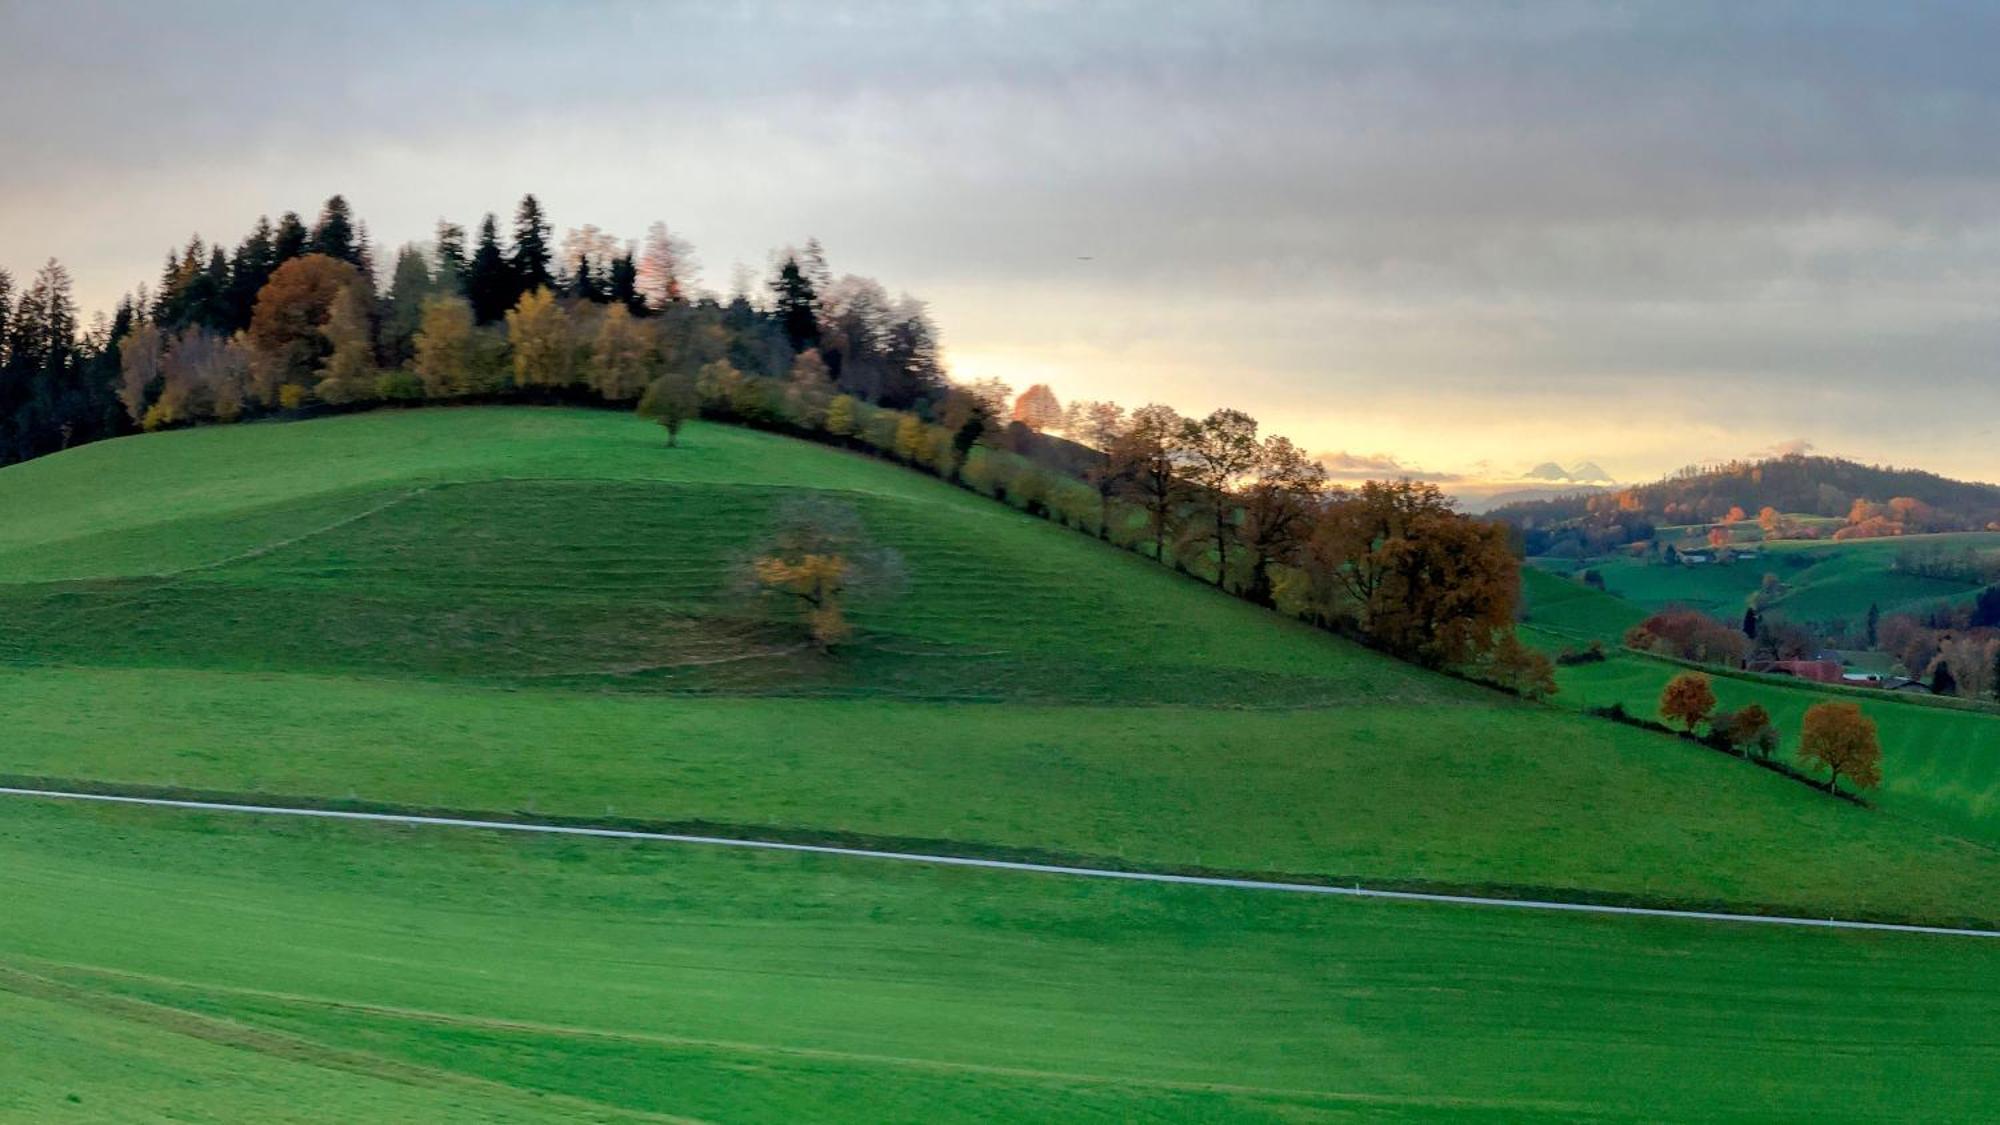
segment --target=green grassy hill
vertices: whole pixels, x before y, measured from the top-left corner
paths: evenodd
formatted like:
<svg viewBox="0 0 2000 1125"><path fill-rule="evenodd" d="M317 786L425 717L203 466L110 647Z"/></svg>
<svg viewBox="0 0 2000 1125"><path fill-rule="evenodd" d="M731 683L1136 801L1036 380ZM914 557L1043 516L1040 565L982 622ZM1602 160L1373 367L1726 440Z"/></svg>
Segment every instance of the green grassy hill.
<svg viewBox="0 0 2000 1125"><path fill-rule="evenodd" d="M894 466L748 430L698 426L679 451L632 418L595 412L480 409L363 415L301 425L218 428L108 443L0 473L0 504L29 514L9 524L0 563L0 704L22 717L0 753L5 773L487 810L527 810L923 841L964 849L1032 849L1129 863L1905 916L1959 916L1991 863L1662 738L1514 701L1404 665L1220 595L1135 557ZM730 588L731 559L752 544L781 495L829 491L853 503L875 535L907 557L908 594L858 615L867 635L848 654L824 658L750 616ZM1823 862L1785 858L1788 839L1828 840Z"/></svg>
<svg viewBox="0 0 2000 1125"><path fill-rule="evenodd" d="M694 825L718 831L1521 894L1946 922L1995 923L2000 856L1945 826L1851 806L1700 748L1425 673L1246 605L1123 552L894 466L767 434L696 424L670 452L654 427L608 412L488 408L387 413L170 433L95 445L0 472L0 774L84 784ZM0 1028L48 1021L53 1043L114 1034L119 1047L70 1077L10 1057L0 1083L34 1117L63 1097L129 1089L135 1106L243 1067L243 1101L205 1101L195 1116L258 1116L257 1084L306 1066L326 1085L293 1116L677 1115L729 1119L1330 1119L1351 1114L1656 1116L1668 1087L1687 1111L1877 1114L1996 1062L1988 1028L2000 965L1988 943L1315 900L635 845L0 803ZM849 651L821 657L731 593L731 570L783 497L837 495L908 562L907 594L857 614L864 633ZM1586 597L1562 610L1579 630L1607 627L1616 611ZM1829 1054L1761 1049L1806 1026ZM1978 1090L1934 1093L1947 1116ZM1865 1044L1875 1053L1865 1073L1839 1061Z"/></svg>
<svg viewBox="0 0 2000 1125"><path fill-rule="evenodd" d="M8 905L0 937L0 1029L32 1020L27 1054L12 1035L0 1060L0 1110L58 1120L77 1089L87 1111L203 1102L216 1117L317 1120L357 1113L432 1119L441 1103L501 1115L524 1102L555 1118L619 1120L622 1112L722 1121L1321 1121L1394 1118L1637 1120L1794 1116L1824 1120L1971 1119L1990 1101L2000 993L2000 942L1358 902L688 848L318 824L251 822L183 813L12 805L0 810L0 863ZM312 1069L326 1090L302 1084L289 1112L270 1093ZM45 1024L42 998L55 991L69 1017Z"/></svg>
<svg viewBox="0 0 2000 1125"><path fill-rule="evenodd" d="M1726 563L1672 566L1620 557L1590 562L1603 575L1607 591L1648 610L1684 604L1727 620L1739 617L1767 574L1777 576L1784 591L1768 604L1775 614L1800 622L1862 621L1872 603L1884 614L1917 609L1939 601L1970 599L1978 585L1899 572L1892 568L1897 556L1905 551L1970 549L1987 555L2000 549L2000 532L1972 532L1838 541L1784 541L1754 544L1759 556Z"/></svg>
<svg viewBox="0 0 2000 1125"><path fill-rule="evenodd" d="M1780 755L1792 757L1805 710L1826 699L1855 700L1877 724L1884 750L1884 785L1870 797L1886 810L1923 821L1990 846L2000 847L2000 715L1971 705L1857 689L1831 689L1799 680L1710 670L1719 709L1733 709L1754 702L1766 707L1781 731ZM1523 573L1528 614L1522 634L1531 643L1552 652L1598 640L1611 655L1606 662L1558 668L1558 705L1578 709L1619 704L1636 716L1654 717L1662 689L1685 665L1619 650L1621 634L1644 616L1644 611L1622 599L1587 588L1576 581L1529 569Z"/></svg>

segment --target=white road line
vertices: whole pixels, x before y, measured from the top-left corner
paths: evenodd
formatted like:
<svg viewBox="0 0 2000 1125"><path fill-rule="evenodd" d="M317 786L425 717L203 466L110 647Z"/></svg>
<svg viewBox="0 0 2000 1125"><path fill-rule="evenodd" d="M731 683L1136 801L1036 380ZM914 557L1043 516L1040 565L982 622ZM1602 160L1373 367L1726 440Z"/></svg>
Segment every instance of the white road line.
<svg viewBox="0 0 2000 1125"><path fill-rule="evenodd" d="M226 803L7 787L0 787L0 796L109 803L188 810L649 841L778 851L1100 879L1431 903L1706 921L2000 939L2000 931L1848 920L1746 914L1418 892L1316 884L1133 871L751 839L593 827Z"/></svg>

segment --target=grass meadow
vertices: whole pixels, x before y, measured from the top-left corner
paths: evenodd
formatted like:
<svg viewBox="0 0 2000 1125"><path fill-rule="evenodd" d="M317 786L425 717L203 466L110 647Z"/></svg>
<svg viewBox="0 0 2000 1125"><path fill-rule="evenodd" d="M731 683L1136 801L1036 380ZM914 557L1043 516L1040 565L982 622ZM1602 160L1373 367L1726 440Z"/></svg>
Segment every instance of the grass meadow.
<svg viewBox="0 0 2000 1125"><path fill-rule="evenodd" d="M736 833L1526 895L1947 923L2000 924L1990 773L1938 746L1931 775L1893 757L1882 809L1862 809L1686 743L1575 713L1592 694L1643 689L1565 677L1564 706L1538 706L1419 670L1231 599L1116 549L895 466L766 434L696 423L669 452L654 427L609 412L484 408L412 411L167 433L93 445L0 472L0 774L72 784L682 825ZM1288 897L794 856L7 801L0 802L0 1116L652 1120L1336 1120L1354 1117L1972 1117L2000 1067L2000 947L1993 942ZM837 495L907 564L902 595L856 608L861 639L829 659L737 593L736 569L785 498ZM1535 626L1614 637L1632 606L1538 575Z"/></svg>
<svg viewBox="0 0 2000 1125"><path fill-rule="evenodd" d="M726 825L735 831L868 836L970 850L1031 850L1117 862L1679 904L1965 921L1997 861L1661 737L1518 701L1414 668L1228 598L1131 555L894 466L745 429L696 425L671 452L643 422L603 412L481 409L371 414L297 425L198 430L103 444L0 474L0 499L34 490L74 501L10 526L0 562L0 705L19 717L0 751L0 773L212 791ZM733 571L784 495L810 490L843 496L906 561L909 587L899 598L859 609L864 641L836 659L811 652L732 593Z"/></svg>
<svg viewBox="0 0 2000 1125"><path fill-rule="evenodd" d="M33 1020L39 1036L103 1036L119 1050L94 1063L126 1086L43 1067L11 1048L0 1064L0 1103L31 1117L58 1112L71 1084L98 1098L229 1073L202 1097L222 1115L296 1068L315 1068L321 1083L290 1110L430 1112L441 1104L477 1114L537 1106L547 1116L666 1114L692 1119L1304 1121L1391 1117L1638 1119L1743 1116L1935 1120L1977 1117L2000 1047L2000 943L1553 915L1072 880L811 857L68 806L0 806L0 858L11 905L0 941L0 1020ZM155 1046L170 1035L192 1040L184 1053ZM154 1060L152 1071L130 1074L126 1057Z"/></svg>
<svg viewBox="0 0 2000 1125"><path fill-rule="evenodd" d="M1846 622L1859 625L1872 603L1884 614L1917 610L1936 602L1968 600L1978 591L1978 585L1896 571L1896 556L1907 551L1975 552L1989 554L2000 550L2000 532L1969 532L1837 541L1781 541L1742 544L1756 549L1759 556L1727 563L1673 566L1621 557L1590 562L1603 577L1607 591L1649 611L1680 604L1730 621L1741 617L1750 595L1758 591L1766 574L1775 575L1785 587L1782 593L1768 603L1773 613L1798 622Z"/></svg>
<svg viewBox="0 0 2000 1125"><path fill-rule="evenodd" d="M1867 795L1884 810L1916 819L1989 847L2000 847L2000 714L1970 706L1887 694L1866 689L1829 689L1794 679L1709 671L1720 711L1758 702L1771 714L1780 732L1780 755L1789 760L1796 754L1798 733L1806 709L1828 699L1854 700L1877 725L1883 748L1883 786ZM1604 662L1558 668L1558 704L1578 709L1619 704L1635 716L1654 717L1664 685L1687 668L1678 663L1618 650L1618 636L1644 612L1568 579L1528 572L1527 585L1531 610L1524 637L1551 650L1578 646L1591 637L1603 641L1612 657Z"/></svg>

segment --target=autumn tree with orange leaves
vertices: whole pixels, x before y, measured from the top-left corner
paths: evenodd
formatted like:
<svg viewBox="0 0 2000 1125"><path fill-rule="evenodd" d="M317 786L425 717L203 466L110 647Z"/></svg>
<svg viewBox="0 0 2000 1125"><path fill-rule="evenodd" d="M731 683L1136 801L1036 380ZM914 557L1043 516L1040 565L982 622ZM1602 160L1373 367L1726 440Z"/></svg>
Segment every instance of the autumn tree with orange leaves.
<svg viewBox="0 0 2000 1125"><path fill-rule="evenodd" d="M1816 704L1805 713L1798 756L1801 763L1809 767L1822 766L1831 771L1826 784L1828 792L1836 792L1838 779L1845 774L1859 789L1879 786L1881 751L1875 723L1862 713L1858 704L1844 701L1828 701Z"/></svg>
<svg viewBox="0 0 2000 1125"><path fill-rule="evenodd" d="M1390 652L1432 667L1466 664L1489 653L1512 626L1520 588L1519 568L1500 525L1459 515L1436 485L1407 480L1365 483L1357 491L1325 504L1302 553L1307 607L1319 622L1348 626Z"/></svg>
<svg viewBox="0 0 2000 1125"><path fill-rule="evenodd" d="M1678 675L1667 684L1660 697L1659 712L1662 718L1670 722L1681 722L1688 733L1692 733L1696 725L1708 720L1717 703L1708 677L1700 673L1685 672Z"/></svg>
<svg viewBox="0 0 2000 1125"><path fill-rule="evenodd" d="M1038 432L1061 426L1064 419L1064 411L1056 396L1046 384L1035 384L1022 393L1014 403L1011 414L1012 420L1019 422Z"/></svg>

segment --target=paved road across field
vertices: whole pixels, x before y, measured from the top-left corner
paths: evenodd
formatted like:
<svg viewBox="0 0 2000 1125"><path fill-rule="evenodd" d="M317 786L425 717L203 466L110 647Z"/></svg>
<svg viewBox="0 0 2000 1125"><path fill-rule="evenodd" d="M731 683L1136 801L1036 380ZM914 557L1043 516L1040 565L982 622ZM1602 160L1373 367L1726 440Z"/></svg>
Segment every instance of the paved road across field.
<svg viewBox="0 0 2000 1125"><path fill-rule="evenodd" d="M1064 876L1261 891L1590 914L1653 917L1724 923L1775 925L2000 939L2000 931L1859 921L1633 907L1557 901L1489 897L1120 870L762 840L593 827L256 805L2 787L0 796L103 803L228 813L635 840L779 851Z"/></svg>

